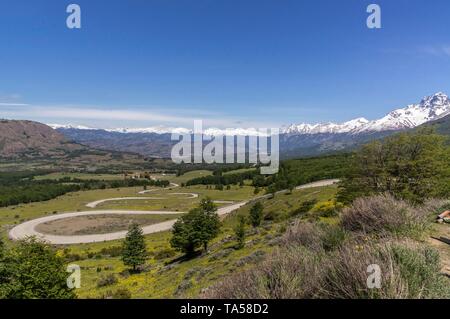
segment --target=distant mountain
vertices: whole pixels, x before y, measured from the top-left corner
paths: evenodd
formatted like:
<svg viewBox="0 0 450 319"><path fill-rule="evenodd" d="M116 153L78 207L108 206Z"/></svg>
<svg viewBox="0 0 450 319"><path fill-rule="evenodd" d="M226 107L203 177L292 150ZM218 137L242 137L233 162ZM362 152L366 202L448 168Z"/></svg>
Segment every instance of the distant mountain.
<svg viewBox="0 0 450 319"><path fill-rule="evenodd" d="M439 134L447 136L450 136L450 114L446 116L438 119L427 123L420 126L421 127L430 127L432 128Z"/></svg>
<svg viewBox="0 0 450 319"><path fill-rule="evenodd" d="M450 98L445 94L440 92L431 96L425 97L419 104L412 104L405 107L394 110L382 118L376 120L370 121L364 118L359 118L340 124L333 123L313 124L303 124L291 125L282 130L283 133L294 135L317 134L324 134L328 133L335 134L345 133L356 134L403 130L415 127L427 122L432 121L450 114Z"/></svg>
<svg viewBox="0 0 450 319"><path fill-rule="evenodd" d="M55 129L60 132L70 139L78 143L98 149L124 152L130 152L152 157L159 157L166 158L170 157L171 148L176 142L171 142L171 134L167 133L121 133L112 130L90 129L83 128L83 129L71 127L60 127Z"/></svg>
<svg viewBox="0 0 450 319"><path fill-rule="evenodd" d="M104 169L109 170L120 170L150 167L153 165L151 161L138 154L123 152L116 152L112 150L100 150L74 142L69 139L61 133L44 124L32 121L18 120L0 120L0 162L12 164L17 170L34 168L43 169L48 169L61 168L73 170L82 170L95 171Z"/></svg>
<svg viewBox="0 0 450 319"><path fill-rule="evenodd" d="M54 130L47 125L31 121L7 120L0 120L0 157L4 158L27 157L61 156L66 153L85 149L86 147L80 145L69 141L63 134Z"/></svg>
<svg viewBox="0 0 450 319"><path fill-rule="evenodd" d="M370 121L364 118L357 118L343 123L293 124L282 127L280 131L280 150L282 157L310 156L350 149L374 139L381 138L396 132L413 128L425 123L437 120L450 114L450 98L445 94L441 92L424 98L417 104L413 104L392 111L382 118ZM143 128L133 128L99 129L75 126L51 124L51 126L69 138L77 142L101 149L136 152L144 155L162 157L168 157L172 146L175 142L170 139L172 132L184 134L193 133L187 128L169 128L162 126ZM205 130L205 135L251 135L257 135L256 131L243 129L236 129L229 131L218 129L210 128Z"/></svg>

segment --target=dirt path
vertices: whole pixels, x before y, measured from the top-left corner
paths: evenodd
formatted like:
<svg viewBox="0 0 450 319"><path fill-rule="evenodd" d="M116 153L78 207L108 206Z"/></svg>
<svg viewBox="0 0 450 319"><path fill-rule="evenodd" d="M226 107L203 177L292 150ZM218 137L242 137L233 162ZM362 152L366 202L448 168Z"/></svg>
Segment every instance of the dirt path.
<svg viewBox="0 0 450 319"><path fill-rule="evenodd" d="M430 244L438 250L441 258L442 268L443 273L450 277L450 245L439 240L434 238L429 239ZM437 238L443 237L444 238L450 239L450 224L441 224L436 226L436 232L432 235Z"/></svg>
<svg viewBox="0 0 450 319"><path fill-rule="evenodd" d="M25 222L11 229L8 236L13 240L17 240L25 238L29 236L35 236L48 242L55 245L74 244L100 242L115 240L124 238L127 232L123 231L103 234L64 236L45 234L41 233L36 230L36 226L42 223L70 217L75 217L79 216L103 214L129 214L133 215L144 214L180 214L185 212L155 211L138 211L116 210L102 210L98 211L94 211L76 212L47 216ZM176 219L156 224L149 225L142 228L144 234L148 234L170 230L176 221ZM217 211L219 216L228 214L247 204L249 200L221 207ZM297 189L311 188L331 185L339 181L337 180L325 180L298 186ZM106 199L90 203L93 208L100 203L109 200L119 200L117 199ZM136 197L140 199L150 199L147 197ZM263 198L268 195L264 195L259 198ZM186 194L184 193L172 193L175 194ZM126 197L120 199L131 199ZM215 201L218 202L226 202L224 201Z"/></svg>
<svg viewBox="0 0 450 319"><path fill-rule="evenodd" d="M21 224L13 228L9 233L9 237L13 240L17 240L22 239L28 236L35 236L52 244L56 245L101 242L120 239L125 237L127 231L122 231L103 234L64 236L44 234L36 230L36 226L42 223L70 217L92 215L119 214L124 215L131 214L129 215L149 214L162 215L179 214L184 212L156 211L136 211L102 210L100 211L90 211L69 213L47 216L29 221ZM156 224L149 225L142 228L144 234L149 234L169 230L170 230L177 219L172 220ZM219 208L217 212L220 215L225 215L237 209L246 204L246 202L243 202Z"/></svg>

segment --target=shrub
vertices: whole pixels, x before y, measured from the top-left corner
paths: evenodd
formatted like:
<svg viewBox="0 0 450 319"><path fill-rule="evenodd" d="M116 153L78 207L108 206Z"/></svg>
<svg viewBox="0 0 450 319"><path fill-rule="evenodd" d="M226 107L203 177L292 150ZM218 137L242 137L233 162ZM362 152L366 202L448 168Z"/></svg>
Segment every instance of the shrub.
<svg viewBox="0 0 450 319"><path fill-rule="evenodd" d="M310 199L312 200L307 200L301 203L300 207L296 209L289 214L292 216L296 216L304 214L312 210L313 207L317 204L317 200L315 199Z"/></svg>
<svg viewBox="0 0 450 319"><path fill-rule="evenodd" d="M300 221L296 220L286 231L281 238L280 243L284 246L296 246L300 245L312 251L328 251L336 249L344 242L347 237L347 233L340 227L336 225L320 224Z"/></svg>
<svg viewBox="0 0 450 319"><path fill-rule="evenodd" d="M175 256L176 255L176 251L172 249L168 248L167 249L163 249L156 252L153 257L156 260L158 260L170 258Z"/></svg>
<svg viewBox="0 0 450 319"><path fill-rule="evenodd" d="M292 247L283 251L278 251L273 254L271 259L260 263L257 268L237 273L221 282L205 292L203 297L208 298L233 299L259 299L263 298L280 299L305 298L314 298L316 291L316 286L322 276L322 272L321 255L314 254L303 248L294 248Z"/></svg>
<svg viewBox="0 0 450 319"><path fill-rule="evenodd" d="M401 298L450 298L450 285L448 279L440 274L439 256L433 249L408 242L397 243L385 242L363 245L357 241L348 241L337 250L327 254L323 252L316 252L303 247L288 247L273 253L271 258L256 267L234 275L217 284L204 293L203 297L210 298L222 298L226 299L243 298L255 299L262 298L345 298L359 299L384 298L394 299ZM381 287L377 289L370 289L367 284L368 276L368 265L377 264L381 270Z"/></svg>
<svg viewBox="0 0 450 319"><path fill-rule="evenodd" d="M322 250L322 230L315 224L307 222L296 221L291 227L290 226L280 240L283 245L292 245L290 246L300 245L312 250L317 251Z"/></svg>
<svg viewBox="0 0 450 319"><path fill-rule="evenodd" d="M112 294L112 298L115 299L131 299L132 295L130 291L126 288L119 288Z"/></svg>
<svg viewBox="0 0 450 319"><path fill-rule="evenodd" d="M343 228L338 225L321 224L322 234L321 238L322 242L322 246L324 250L329 251L339 248L345 241L349 236L347 232Z"/></svg>
<svg viewBox="0 0 450 319"><path fill-rule="evenodd" d="M101 277L100 278L97 283L97 287L103 287L113 285L117 283L118 281L115 275L113 274L109 274Z"/></svg>
<svg viewBox="0 0 450 319"><path fill-rule="evenodd" d="M338 210L342 208L342 204L338 203L337 202L333 200L328 200L330 201L321 202L317 203L312 209L313 211L318 213L320 217L333 217L337 215Z"/></svg>
<svg viewBox="0 0 450 319"><path fill-rule="evenodd" d="M382 195L378 195L356 199L351 206L343 210L342 223L343 228L349 231L354 231L366 233L374 233L384 235L391 233L399 235L407 235L413 237L420 236L430 225L428 220L429 210L426 206L418 206L414 207L402 200L397 200L391 195L386 194Z"/></svg>
<svg viewBox="0 0 450 319"><path fill-rule="evenodd" d="M430 298L450 298L450 286L448 280L440 274L439 254L431 248L407 242L401 243L387 242L362 246L356 242L345 244L331 259L321 291L320 296L326 298L387 298L392 299L405 298L409 299ZM369 289L366 282L368 277L367 267L372 264L377 264L381 270L381 289Z"/></svg>
<svg viewBox="0 0 450 319"><path fill-rule="evenodd" d="M20 241L10 249L2 248L0 258L0 299L71 299L76 298L75 292L67 286L67 281L68 274L66 270L67 266L60 253L56 252L51 246L32 237Z"/></svg>
<svg viewBox="0 0 450 319"><path fill-rule="evenodd" d="M115 257L121 256L123 249L121 246L110 246L112 247L107 247L103 248L100 250L100 254L104 256Z"/></svg>
<svg viewBox="0 0 450 319"><path fill-rule="evenodd" d="M269 221L276 221L280 219L280 213L274 211L271 211L267 212L264 216L264 220Z"/></svg>

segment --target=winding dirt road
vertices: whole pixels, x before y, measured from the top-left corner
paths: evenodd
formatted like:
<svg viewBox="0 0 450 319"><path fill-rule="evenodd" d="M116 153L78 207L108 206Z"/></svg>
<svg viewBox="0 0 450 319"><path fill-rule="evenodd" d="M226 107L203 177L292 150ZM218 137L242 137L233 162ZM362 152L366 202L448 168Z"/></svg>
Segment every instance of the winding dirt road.
<svg viewBox="0 0 450 319"><path fill-rule="evenodd" d="M115 240L124 238L127 232L126 230L117 232L102 234L83 235L65 236L45 234L36 230L36 226L42 223L72 217L91 215L120 214L121 215L146 215L162 215L179 214L184 212L156 211L136 211L114 210L102 210L100 211L91 211L67 213L63 214L48 216L28 221L13 228L9 233L9 237L13 240L17 240L25 238L29 236L35 236L52 244L59 245L88 243L101 242ZM169 230L171 229L176 220L177 219L142 227L144 234L149 234ZM246 204L246 202L243 202L219 208L217 213L220 215L225 215L237 209Z"/></svg>
<svg viewBox="0 0 450 319"><path fill-rule="evenodd" d="M13 240L17 240L25 238L29 236L35 236L51 244L58 245L75 244L101 242L115 240L125 238L127 230L116 232L103 234L81 235L65 236L45 234L37 231L36 226L42 223L65 218L92 215L110 214L131 215L147 214L160 215L180 214L185 212L157 211L139 211L117 210L101 210L97 211L92 211L76 212L47 216L28 221L18 225L9 231L9 237ZM176 221L176 219L142 227L144 234L150 234L170 230ZM219 216L228 214L247 204L250 200L229 205L219 208L217 212ZM299 186L295 189L301 189L325 186L331 185L340 181L338 180L324 180ZM153 199L146 197L126 197L120 198L105 199L87 204L90 207L94 207L101 203L109 200L130 199ZM175 195L187 194L199 196L198 194L188 193L171 193ZM214 201L217 203L230 203L230 201ZM258 198L263 198L269 195L265 195Z"/></svg>

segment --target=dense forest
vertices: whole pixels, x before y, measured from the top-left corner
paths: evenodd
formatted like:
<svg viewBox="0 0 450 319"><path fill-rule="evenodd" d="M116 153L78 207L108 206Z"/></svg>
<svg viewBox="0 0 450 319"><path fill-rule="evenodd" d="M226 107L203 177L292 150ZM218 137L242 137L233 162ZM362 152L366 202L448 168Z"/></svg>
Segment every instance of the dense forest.
<svg viewBox="0 0 450 319"><path fill-rule="evenodd" d="M337 178L342 178L347 174L350 161L352 154L345 153L327 156L287 160L281 162L279 173L272 175L261 175L259 169L238 173L222 174L224 170L215 170L213 175L196 178L189 180L185 185L222 185L241 184L247 180L252 180L252 186L259 187L266 187L270 186L272 190L278 190L287 189L299 185L324 179Z"/></svg>
<svg viewBox="0 0 450 319"><path fill-rule="evenodd" d="M260 176L259 170L254 170L238 173L232 173L224 175L221 171L214 171L213 175L195 178L190 180L186 182L186 186L195 185L226 185L239 184L246 180L252 180L258 176Z"/></svg>

